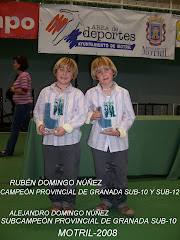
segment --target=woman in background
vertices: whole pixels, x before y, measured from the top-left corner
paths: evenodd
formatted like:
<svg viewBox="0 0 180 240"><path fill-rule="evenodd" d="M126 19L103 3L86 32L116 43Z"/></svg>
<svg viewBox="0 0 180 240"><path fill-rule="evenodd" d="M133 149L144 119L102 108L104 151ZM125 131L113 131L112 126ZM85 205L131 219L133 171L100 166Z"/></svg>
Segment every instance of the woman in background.
<svg viewBox="0 0 180 240"><path fill-rule="evenodd" d="M30 119L30 114L32 107L31 89L32 85L31 82L31 78L28 72L26 72L26 71L28 67L28 62L26 57L22 56L19 56L14 58L14 69L18 74L18 76L13 85L10 89L11 92L13 92L13 100L15 104L15 108L12 125L11 128L11 133L7 143L6 149L5 150L0 152L0 157L10 156L13 154L18 137L21 126L23 125L24 130L28 131L27 130Z"/></svg>

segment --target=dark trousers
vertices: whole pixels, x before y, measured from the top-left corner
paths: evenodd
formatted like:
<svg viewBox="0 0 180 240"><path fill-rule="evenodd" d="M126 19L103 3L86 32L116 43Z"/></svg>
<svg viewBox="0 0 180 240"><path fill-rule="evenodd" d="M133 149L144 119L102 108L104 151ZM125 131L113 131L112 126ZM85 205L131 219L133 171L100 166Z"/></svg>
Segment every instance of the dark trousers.
<svg viewBox="0 0 180 240"><path fill-rule="evenodd" d="M43 151L45 162L45 175L48 180L73 180L74 184L75 185L59 186L48 186L49 189L64 189L67 191L72 190L76 192L76 183L79 171L80 155L80 143L79 143L71 145L59 146L43 145ZM67 195L64 194L60 195L50 194L49 197L53 204L65 208L63 207L72 206L72 207L75 205L76 195L71 194Z"/></svg>
<svg viewBox="0 0 180 240"><path fill-rule="evenodd" d="M98 179L102 180L102 185L98 187L100 190L105 189L115 189L119 190L120 194L122 190L122 194L117 195L109 194L106 195L102 194L99 196L101 200L101 203L105 204L110 207L121 208L125 206L126 206L126 202L127 198L124 192L127 187L127 183L128 163L128 150L116 152L111 153L109 150L106 152L95 149L92 148L93 155L95 166L96 175L96 179Z"/></svg>
<svg viewBox="0 0 180 240"><path fill-rule="evenodd" d="M15 108L12 125L11 126L11 133L7 143L6 149L5 151L10 155L12 155L14 151L15 147L19 134L19 132L22 125L24 129L27 132L30 119L30 113L32 109L32 103L28 103L30 104L20 104L15 106Z"/></svg>

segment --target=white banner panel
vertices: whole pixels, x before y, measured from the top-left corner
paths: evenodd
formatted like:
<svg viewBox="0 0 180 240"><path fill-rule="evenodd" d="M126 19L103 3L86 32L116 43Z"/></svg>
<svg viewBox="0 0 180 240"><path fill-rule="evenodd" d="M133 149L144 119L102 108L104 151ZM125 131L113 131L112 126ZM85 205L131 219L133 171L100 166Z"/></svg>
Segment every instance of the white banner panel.
<svg viewBox="0 0 180 240"><path fill-rule="evenodd" d="M173 14L151 13L139 11L134 11L122 9L108 9L70 5L50 4L44 4L40 6L39 38L38 47L39 53L83 54L94 55L121 56L141 57L165 59L174 59L175 41L175 22L172 15Z"/></svg>
<svg viewBox="0 0 180 240"><path fill-rule="evenodd" d="M180 15L174 15L175 22L176 26L176 47L180 47Z"/></svg>

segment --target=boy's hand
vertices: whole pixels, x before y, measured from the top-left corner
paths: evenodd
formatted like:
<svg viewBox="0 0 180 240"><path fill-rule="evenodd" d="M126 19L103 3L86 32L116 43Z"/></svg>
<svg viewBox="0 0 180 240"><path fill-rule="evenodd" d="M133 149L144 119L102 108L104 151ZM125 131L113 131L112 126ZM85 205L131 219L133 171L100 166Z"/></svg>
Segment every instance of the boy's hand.
<svg viewBox="0 0 180 240"><path fill-rule="evenodd" d="M53 129L59 132L55 133L54 132L54 136L63 136L66 132L64 128L62 127L57 127L59 128L55 128Z"/></svg>
<svg viewBox="0 0 180 240"><path fill-rule="evenodd" d="M96 110L95 110L92 115L91 118L91 120L99 120L101 118L102 114L100 111Z"/></svg>
<svg viewBox="0 0 180 240"><path fill-rule="evenodd" d="M117 130L110 128L112 129L107 130L109 131L105 131L99 132L102 134L114 136L120 136L120 132Z"/></svg>
<svg viewBox="0 0 180 240"><path fill-rule="evenodd" d="M51 135L53 133L47 132L45 131L45 127L46 126L42 125L39 127L39 131L44 135Z"/></svg>

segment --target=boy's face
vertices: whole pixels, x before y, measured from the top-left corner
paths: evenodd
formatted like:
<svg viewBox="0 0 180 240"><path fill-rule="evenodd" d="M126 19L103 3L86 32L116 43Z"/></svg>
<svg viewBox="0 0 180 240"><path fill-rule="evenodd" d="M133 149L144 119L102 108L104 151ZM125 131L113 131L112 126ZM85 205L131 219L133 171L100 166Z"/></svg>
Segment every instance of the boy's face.
<svg viewBox="0 0 180 240"><path fill-rule="evenodd" d="M58 69L55 76L56 76L57 80L58 83L62 85L68 85L70 83L73 78L73 71L70 69L69 68L67 65L63 65L65 66L62 66L59 68Z"/></svg>
<svg viewBox="0 0 180 240"><path fill-rule="evenodd" d="M113 72L110 68L106 67L102 67L104 68L101 68L97 71L96 76L97 74L97 79L98 79L102 86L107 86L111 85L110 86L112 85L114 73Z"/></svg>

